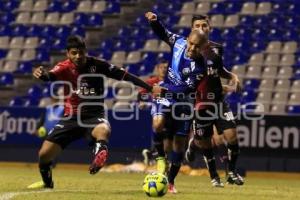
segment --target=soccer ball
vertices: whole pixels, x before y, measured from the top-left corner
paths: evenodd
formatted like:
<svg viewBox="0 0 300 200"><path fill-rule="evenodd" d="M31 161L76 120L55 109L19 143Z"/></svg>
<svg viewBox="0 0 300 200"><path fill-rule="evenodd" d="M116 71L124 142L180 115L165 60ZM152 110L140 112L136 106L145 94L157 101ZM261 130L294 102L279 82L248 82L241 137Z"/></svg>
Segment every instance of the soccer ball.
<svg viewBox="0 0 300 200"><path fill-rule="evenodd" d="M148 174L145 178L143 184L143 189L146 194L151 197L160 197L166 194L167 193L167 189L168 181L166 176L160 173L154 172L155 173Z"/></svg>

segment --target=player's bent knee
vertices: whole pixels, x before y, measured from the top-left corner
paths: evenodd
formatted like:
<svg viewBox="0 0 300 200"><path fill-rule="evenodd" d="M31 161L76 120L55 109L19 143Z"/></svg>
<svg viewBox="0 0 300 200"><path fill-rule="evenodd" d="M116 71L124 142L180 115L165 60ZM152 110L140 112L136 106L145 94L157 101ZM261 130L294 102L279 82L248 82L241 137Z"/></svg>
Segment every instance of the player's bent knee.
<svg viewBox="0 0 300 200"><path fill-rule="evenodd" d="M163 132L164 126L164 125L163 121L159 120L153 120L153 125L152 125L154 132L158 133Z"/></svg>
<svg viewBox="0 0 300 200"><path fill-rule="evenodd" d="M238 139L237 138L237 134L235 129L227 129L229 130L225 130L224 133L225 138L227 142L232 144L237 143Z"/></svg>
<svg viewBox="0 0 300 200"><path fill-rule="evenodd" d="M98 124L93 130L92 132L92 136L96 138L97 139L105 139L109 137L111 132L111 131L110 127L107 124L103 123L102 124Z"/></svg>

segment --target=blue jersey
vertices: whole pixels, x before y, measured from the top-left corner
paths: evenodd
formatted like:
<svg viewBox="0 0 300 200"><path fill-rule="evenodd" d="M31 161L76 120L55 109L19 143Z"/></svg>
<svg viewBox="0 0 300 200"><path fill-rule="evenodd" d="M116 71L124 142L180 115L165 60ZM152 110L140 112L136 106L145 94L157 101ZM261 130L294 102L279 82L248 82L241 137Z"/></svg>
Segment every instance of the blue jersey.
<svg viewBox="0 0 300 200"><path fill-rule="evenodd" d="M187 46L187 42L185 38L170 32L158 21L151 22L151 26L156 34L171 47L172 53L172 58L171 63L168 69L168 72L163 83L160 85L167 88L168 92L177 93L182 93L187 94L195 91L195 89L199 80L199 74L205 73L206 67L203 59L195 60L189 59L191 58L186 57ZM175 101L179 99L174 98Z"/></svg>
<svg viewBox="0 0 300 200"><path fill-rule="evenodd" d="M44 126L47 132L48 134L60 120L64 113L64 107L60 105L54 105L56 106L49 105L51 106L47 106L46 109L45 118L43 126Z"/></svg>

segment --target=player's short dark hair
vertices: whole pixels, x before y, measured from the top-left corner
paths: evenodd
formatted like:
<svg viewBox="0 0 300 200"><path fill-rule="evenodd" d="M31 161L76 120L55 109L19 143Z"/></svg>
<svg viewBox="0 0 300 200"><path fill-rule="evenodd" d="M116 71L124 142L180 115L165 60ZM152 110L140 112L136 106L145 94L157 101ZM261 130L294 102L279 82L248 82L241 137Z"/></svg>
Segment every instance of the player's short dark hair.
<svg viewBox="0 0 300 200"><path fill-rule="evenodd" d="M85 42L82 37L81 37L77 35L72 35L67 38L67 42L66 46L67 50L70 50L71 48L86 49L86 45Z"/></svg>
<svg viewBox="0 0 300 200"><path fill-rule="evenodd" d="M209 25L209 17L207 15L203 15L199 14L200 15L193 15L192 19L192 23L191 23L193 27L193 25L194 21L199 20L205 20Z"/></svg>

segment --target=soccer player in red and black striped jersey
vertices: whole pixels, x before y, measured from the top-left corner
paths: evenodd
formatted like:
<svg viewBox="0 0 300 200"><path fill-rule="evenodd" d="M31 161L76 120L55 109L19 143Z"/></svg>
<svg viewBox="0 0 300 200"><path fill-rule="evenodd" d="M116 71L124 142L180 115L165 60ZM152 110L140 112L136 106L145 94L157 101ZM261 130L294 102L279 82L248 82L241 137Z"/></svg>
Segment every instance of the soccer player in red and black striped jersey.
<svg viewBox="0 0 300 200"><path fill-rule="evenodd" d="M227 104L224 100L223 93L224 88L221 83L220 77L225 78L230 80L231 84L225 87L226 90L237 91L240 89L238 77L234 74L229 72L224 68L222 58L223 50L222 45L211 41L209 41L206 49L201 53L206 60L208 69L207 74L203 76L197 89L197 96L195 108L196 110L196 118L194 122L194 134L189 142L189 146L186 153L187 160L191 160L193 153L193 146L198 146L202 148L205 160L211 176L213 186L219 187L223 187L216 170L215 160L212 149L211 138L213 134L213 124L216 128L219 135L223 134L226 141L227 141L228 155L228 171L227 183L240 185L244 184L243 180L235 171L236 162L239 154L239 148L235 121L232 112ZM192 18L192 30L199 29L203 31L208 36L211 29L208 18L207 16L197 15ZM217 114L216 118L212 120L200 120L206 117L210 117L207 111L209 111Z"/></svg>
<svg viewBox="0 0 300 200"><path fill-rule="evenodd" d="M151 86L140 79L124 70L97 58L91 57L86 55L86 46L84 40L78 36L70 36L67 40L67 59L59 63L52 69L48 73L43 67L39 67L33 71L33 77L46 81L65 81L64 90L65 94L64 105L64 116L68 117L61 120L50 132L43 143L39 153L39 167L42 180L31 185L27 188L53 188L53 183L51 171L51 163L61 152L67 145L76 140L85 137L89 138L93 146L93 159L89 169L91 175L98 172L105 163L108 157L108 141L111 130L109 122L105 119L104 108L105 77L121 80L129 81L136 85L144 88L148 91L157 94L161 93L161 87L157 86Z"/></svg>

